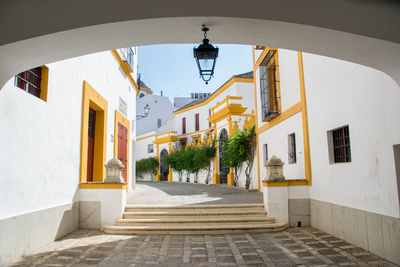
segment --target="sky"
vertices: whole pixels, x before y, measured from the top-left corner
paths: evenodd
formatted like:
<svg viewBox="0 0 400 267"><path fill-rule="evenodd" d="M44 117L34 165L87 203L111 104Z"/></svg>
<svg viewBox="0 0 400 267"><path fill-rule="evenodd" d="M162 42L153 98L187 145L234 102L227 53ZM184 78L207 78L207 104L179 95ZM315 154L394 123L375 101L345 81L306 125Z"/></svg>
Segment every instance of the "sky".
<svg viewBox="0 0 400 267"><path fill-rule="evenodd" d="M190 97L190 93L195 92L208 92L212 93L216 90L234 75L252 71L253 66L252 57L252 47L247 45L213 45L219 47L219 53L214 72L214 76L207 85L200 77L196 62L193 56L193 48L200 44L171 44L167 45L159 45L143 46L139 47L138 56L138 63L139 67L138 71L141 75L141 79L156 95L160 95L161 89L164 96L168 96L173 104L173 98L178 96L185 97Z"/></svg>

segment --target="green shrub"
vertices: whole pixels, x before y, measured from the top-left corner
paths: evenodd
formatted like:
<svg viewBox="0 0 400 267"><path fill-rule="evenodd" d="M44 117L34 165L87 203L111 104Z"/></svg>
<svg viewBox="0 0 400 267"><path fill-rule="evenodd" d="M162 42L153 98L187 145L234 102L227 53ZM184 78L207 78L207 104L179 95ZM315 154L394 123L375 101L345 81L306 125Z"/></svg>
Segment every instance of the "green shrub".
<svg viewBox="0 0 400 267"><path fill-rule="evenodd" d="M157 170L159 163L156 157L149 157L151 158L147 158L136 161L136 175L140 177L143 177L144 174L152 174L152 176L153 180L156 174L157 174Z"/></svg>
<svg viewBox="0 0 400 267"><path fill-rule="evenodd" d="M216 149L213 141L209 144L205 144L198 147L196 146L188 146L184 148L170 153L167 159L167 161L171 168L178 173L181 179L183 172L187 172L187 177L189 177L189 174L194 174L194 182L197 183L198 181L198 173L203 169L209 168L208 169L210 173L210 167L211 161L215 156ZM206 183L208 183L210 179L206 178ZM208 173L207 177L210 175Z"/></svg>

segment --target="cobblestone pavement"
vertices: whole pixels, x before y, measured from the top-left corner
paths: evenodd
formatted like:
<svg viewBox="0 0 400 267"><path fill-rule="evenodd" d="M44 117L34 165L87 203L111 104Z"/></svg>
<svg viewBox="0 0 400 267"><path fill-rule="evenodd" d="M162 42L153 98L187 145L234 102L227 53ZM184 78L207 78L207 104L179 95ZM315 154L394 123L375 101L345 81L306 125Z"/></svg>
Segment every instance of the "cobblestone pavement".
<svg viewBox="0 0 400 267"><path fill-rule="evenodd" d="M263 196L261 192L255 191L248 191L244 189L221 185L213 185L171 182L137 182L134 191L128 193L127 200L127 204L135 204L180 205L196 205L246 203L263 203Z"/></svg>
<svg viewBox="0 0 400 267"><path fill-rule="evenodd" d="M86 266L90 265L107 266L339 266L343 265L364 266L395 266L360 248L352 245L314 228L295 228L277 233L226 235L212 236L208 235L198 236L179 236L159 235L149 236L107 235L99 231L79 230L43 248L36 253L28 256L13 266Z"/></svg>

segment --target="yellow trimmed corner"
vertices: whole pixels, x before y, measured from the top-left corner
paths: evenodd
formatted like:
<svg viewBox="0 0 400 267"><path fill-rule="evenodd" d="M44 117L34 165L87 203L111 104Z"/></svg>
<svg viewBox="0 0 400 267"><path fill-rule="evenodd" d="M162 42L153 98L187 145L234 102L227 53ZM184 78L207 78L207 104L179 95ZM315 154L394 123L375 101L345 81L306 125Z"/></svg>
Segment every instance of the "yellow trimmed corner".
<svg viewBox="0 0 400 267"><path fill-rule="evenodd" d="M227 184L230 186L234 186L234 169L232 168L230 168L230 171L228 175L227 176Z"/></svg>
<svg viewBox="0 0 400 267"><path fill-rule="evenodd" d="M218 173L219 164L218 163L218 147L217 142L215 142L216 152L215 151L214 164L214 171L213 180L213 184L220 184L220 177ZM217 131L216 122L213 122L214 136L214 140L217 140Z"/></svg>
<svg viewBox="0 0 400 267"><path fill-rule="evenodd" d="M298 52L298 62L299 72L300 90L302 110L303 137L304 147L305 172L305 178L311 186L312 182L311 162L310 153L309 130L308 127L308 116L307 111L306 94L305 89L304 72L302 52Z"/></svg>
<svg viewBox="0 0 400 267"><path fill-rule="evenodd" d="M213 178L213 184L220 184L220 175L218 173L214 173Z"/></svg>
<svg viewBox="0 0 400 267"><path fill-rule="evenodd" d="M42 67L41 65L41 73L40 94L40 99L41 99L46 102L47 102L48 88L48 84L49 70L47 66L43 65Z"/></svg>
<svg viewBox="0 0 400 267"><path fill-rule="evenodd" d="M257 96L256 76L255 57L255 47L253 44L252 48L253 64L253 82L254 86L255 108L255 125L256 129L258 129L258 115ZM260 163L259 144L259 136L258 131L256 131L256 136L257 152L257 168L258 186L258 190L260 193L261 189L261 184L260 167Z"/></svg>
<svg viewBox="0 0 400 267"><path fill-rule="evenodd" d="M120 183L116 184L108 183L80 183L79 186L80 189L128 189L128 184L126 183Z"/></svg>
<svg viewBox="0 0 400 267"><path fill-rule="evenodd" d="M173 171L171 167L172 166L169 166L168 181L168 182L172 182L172 179ZM172 151L172 144L173 143L169 142L169 147L168 145L169 151L169 155Z"/></svg>
<svg viewBox="0 0 400 267"><path fill-rule="evenodd" d="M124 126L127 130L127 163L128 161L127 168L127 178L126 182L129 183L129 166L130 160L129 162L130 135L130 121L122 114L117 110L115 110L115 114L114 133L114 158L118 158L118 123L119 123Z"/></svg>
<svg viewBox="0 0 400 267"><path fill-rule="evenodd" d="M106 162L106 143L107 121L107 110L108 104L107 100L100 95L87 81L84 81L83 86L82 116L81 139L81 153L80 176L80 182L83 183L87 182L88 134L89 108L93 109L96 113L95 132L94 158L93 163L93 182L103 182L105 178L105 168L104 166Z"/></svg>
<svg viewBox="0 0 400 267"><path fill-rule="evenodd" d="M158 163L157 169L157 173L155 179L156 181L160 181L161 180L160 173L160 167ZM160 156L159 145L157 142L156 146L157 156L157 161L160 162Z"/></svg>

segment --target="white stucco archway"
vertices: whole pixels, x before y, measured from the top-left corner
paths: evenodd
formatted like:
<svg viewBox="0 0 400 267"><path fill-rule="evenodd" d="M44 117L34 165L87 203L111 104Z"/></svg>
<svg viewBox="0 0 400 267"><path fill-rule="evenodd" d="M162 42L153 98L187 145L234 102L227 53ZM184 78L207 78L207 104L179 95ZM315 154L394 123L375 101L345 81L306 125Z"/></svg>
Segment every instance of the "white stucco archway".
<svg viewBox="0 0 400 267"><path fill-rule="evenodd" d="M250 0L245 2L236 0L201 1L201 3L187 0L153 1L106 1L86 0L57 1L47 0L36 1L24 0L5 0L0 3L0 47L0 87L16 73L38 65L95 52L122 47L167 43L199 43L201 39L200 25L205 24L211 27L210 38L213 43L256 44L303 51L338 58L376 68L386 73L400 85L400 33L397 28L400 23L400 5L397 1L347 0L323 1L316 0L294 1Z"/></svg>

